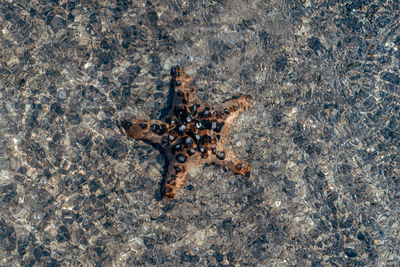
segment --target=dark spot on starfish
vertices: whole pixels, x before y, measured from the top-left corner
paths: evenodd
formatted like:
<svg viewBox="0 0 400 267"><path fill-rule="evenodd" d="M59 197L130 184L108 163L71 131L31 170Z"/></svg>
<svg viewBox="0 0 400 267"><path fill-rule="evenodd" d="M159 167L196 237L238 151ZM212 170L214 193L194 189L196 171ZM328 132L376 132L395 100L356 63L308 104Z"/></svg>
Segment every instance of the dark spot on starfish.
<svg viewBox="0 0 400 267"><path fill-rule="evenodd" d="M194 92L195 91L193 87L191 87L190 90L192 92Z"/></svg>
<svg viewBox="0 0 400 267"><path fill-rule="evenodd" d="M123 120L125 121L122 121L121 126L126 129L127 128L131 126L133 124L129 121L127 120Z"/></svg>
<svg viewBox="0 0 400 267"><path fill-rule="evenodd" d="M202 153L206 153L207 150L203 147L202 146L198 146L198 151L200 151Z"/></svg>
<svg viewBox="0 0 400 267"><path fill-rule="evenodd" d="M214 131L218 133L221 132L222 129L224 125L224 122L220 122L222 123L218 123Z"/></svg>
<svg viewBox="0 0 400 267"><path fill-rule="evenodd" d="M177 161L181 163L182 163L186 162L186 158L187 160L186 156L182 155L183 154L178 154L176 157Z"/></svg>
<svg viewBox="0 0 400 267"><path fill-rule="evenodd" d="M234 105L233 108L234 111L237 111L238 109L238 107Z"/></svg>
<svg viewBox="0 0 400 267"><path fill-rule="evenodd" d="M171 70L171 74L174 76L176 72L176 67L172 67Z"/></svg>
<svg viewBox="0 0 400 267"><path fill-rule="evenodd" d="M188 134L196 141L196 143L200 141L201 140L201 136L200 135L196 133L191 130L190 130Z"/></svg>
<svg viewBox="0 0 400 267"><path fill-rule="evenodd" d="M182 149L182 145L181 144L177 144L173 146L171 150L172 152L173 153L174 153L181 150Z"/></svg>
<svg viewBox="0 0 400 267"><path fill-rule="evenodd" d="M225 153L223 152L218 152L216 156L217 158L221 160L225 159Z"/></svg>
<svg viewBox="0 0 400 267"><path fill-rule="evenodd" d="M202 122L198 122L200 121L196 122L196 128L200 130L201 130L205 129L204 124L203 126Z"/></svg>
<svg viewBox="0 0 400 267"><path fill-rule="evenodd" d="M147 124L142 123L142 124L139 125L144 129L148 128L147 127Z"/></svg>
<svg viewBox="0 0 400 267"><path fill-rule="evenodd" d="M159 129L159 125L155 124L152 124L154 125L151 125L150 129L154 132Z"/></svg>
<svg viewBox="0 0 400 267"><path fill-rule="evenodd" d="M158 135L160 135L160 136L164 134L165 132L164 126L162 125L152 124L150 128L152 131Z"/></svg>
<svg viewBox="0 0 400 267"><path fill-rule="evenodd" d="M187 147L193 144L194 142L193 138L192 138L189 136L185 138L183 143L185 143L183 144Z"/></svg>
<svg viewBox="0 0 400 267"><path fill-rule="evenodd" d="M181 85L181 81L177 80L179 81L176 81L176 85L179 86Z"/></svg>
<svg viewBox="0 0 400 267"><path fill-rule="evenodd" d="M186 118L188 113L187 112L184 107L178 108L180 107L175 107L174 109L174 113L180 122L185 122L185 118Z"/></svg>
<svg viewBox="0 0 400 267"><path fill-rule="evenodd" d="M177 173L178 173L182 170L178 167L174 167L174 168L176 172Z"/></svg>
<svg viewBox="0 0 400 267"><path fill-rule="evenodd" d="M168 137L167 136L163 136L161 144L164 146L168 145L169 144L168 141Z"/></svg>
<svg viewBox="0 0 400 267"><path fill-rule="evenodd" d="M193 116L195 116L197 112L197 105L195 104L190 107L190 112L191 112Z"/></svg>
<svg viewBox="0 0 400 267"><path fill-rule="evenodd" d="M168 184L169 184L173 186L177 185L175 184L177 183L173 180L169 181L168 180Z"/></svg>
<svg viewBox="0 0 400 267"><path fill-rule="evenodd" d="M186 126L182 124L182 126L181 124L178 128L177 126L177 129L179 135L183 135L185 130L186 130Z"/></svg>
<svg viewBox="0 0 400 267"><path fill-rule="evenodd" d="M169 187L168 187L165 189L166 193L171 193L172 191L173 190Z"/></svg>
<svg viewBox="0 0 400 267"><path fill-rule="evenodd" d="M213 148L212 151L213 154L216 154L216 148Z"/></svg>
<svg viewBox="0 0 400 267"><path fill-rule="evenodd" d="M187 150L187 152L189 156L195 154L195 150L193 148L189 150Z"/></svg>
<svg viewBox="0 0 400 267"><path fill-rule="evenodd" d="M207 109L201 113L201 117L206 118L211 116L211 113L209 109Z"/></svg>
<svg viewBox="0 0 400 267"><path fill-rule="evenodd" d="M217 135L217 139L219 142L220 138L220 135Z"/></svg>
<svg viewBox="0 0 400 267"><path fill-rule="evenodd" d="M173 119L169 117L167 118L166 119L166 123L169 124L176 124L176 121Z"/></svg>
<svg viewBox="0 0 400 267"><path fill-rule="evenodd" d="M206 129L211 129L212 126L212 122L209 120L204 120L200 123L202 123Z"/></svg>
<svg viewBox="0 0 400 267"><path fill-rule="evenodd" d="M249 171L245 173L245 175L248 179L250 176L250 171Z"/></svg>
<svg viewBox="0 0 400 267"><path fill-rule="evenodd" d="M224 113L229 114L230 114L230 112L226 107L224 110Z"/></svg>
<svg viewBox="0 0 400 267"><path fill-rule="evenodd" d="M168 136L170 142L174 141L176 138L175 136L170 133Z"/></svg>
<svg viewBox="0 0 400 267"><path fill-rule="evenodd" d="M178 73L177 71L175 75L178 77L180 76L180 72L178 70Z"/></svg>
<svg viewBox="0 0 400 267"><path fill-rule="evenodd" d="M193 116L190 114L188 114L185 120L187 122L185 123L189 123L193 120Z"/></svg>
<svg viewBox="0 0 400 267"><path fill-rule="evenodd" d="M184 93L180 91L178 91L177 94L179 97L184 97Z"/></svg>
<svg viewBox="0 0 400 267"><path fill-rule="evenodd" d="M212 121L211 125L211 129L214 130L216 129L217 125L216 121Z"/></svg>

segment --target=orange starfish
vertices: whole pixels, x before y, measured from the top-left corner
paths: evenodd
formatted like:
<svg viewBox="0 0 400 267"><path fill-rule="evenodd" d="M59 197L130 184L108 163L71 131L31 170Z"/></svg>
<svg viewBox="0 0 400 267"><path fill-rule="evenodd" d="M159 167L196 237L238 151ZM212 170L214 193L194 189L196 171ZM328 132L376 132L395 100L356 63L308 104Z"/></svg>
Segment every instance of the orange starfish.
<svg viewBox="0 0 400 267"><path fill-rule="evenodd" d="M146 140L156 144L160 144L165 150L168 161L168 169L161 190L162 196L173 199L178 189L183 186L188 175L188 171L193 168L205 164L214 164L221 165L224 169L228 168L234 173L250 177L250 166L248 162L239 160L228 144L227 138L229 130L235 119L243 110L247 110L252 97L248 95L243 95L226 101L219 105L212 106L201 101L196 94L196 88L191 84L192 80L182 67L177 67L171 69L172 85L174 92L171 108L163 121L159 120L142 120L134 119L122 122L121 126L125 131L128 138L132 137L137 140Z"/></svg>

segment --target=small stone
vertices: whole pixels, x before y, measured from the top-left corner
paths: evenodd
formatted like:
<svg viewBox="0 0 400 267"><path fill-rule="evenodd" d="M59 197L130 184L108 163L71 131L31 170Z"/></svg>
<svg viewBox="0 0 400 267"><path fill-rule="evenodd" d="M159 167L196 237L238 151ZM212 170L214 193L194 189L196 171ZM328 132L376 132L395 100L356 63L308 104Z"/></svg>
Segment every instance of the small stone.
<svg viewBox="0 0 400 267"><path fill-rule="evenodd" d="M58 93L58 98L62 100L64 100L67 96L67 94L65 90L63 89L61 89Z"/></svg>

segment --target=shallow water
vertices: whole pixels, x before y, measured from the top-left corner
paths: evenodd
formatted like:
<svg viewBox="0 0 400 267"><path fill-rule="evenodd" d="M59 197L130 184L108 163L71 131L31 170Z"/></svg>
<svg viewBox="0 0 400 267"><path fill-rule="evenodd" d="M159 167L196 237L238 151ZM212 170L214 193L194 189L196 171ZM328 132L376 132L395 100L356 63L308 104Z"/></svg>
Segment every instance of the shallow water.
<svg viewBox="0 0 400 267"><path fill-rule="evenodd" d="M109 1L85 2L9 1L0 3L0 177L0 259L3 266L83 266L194 265L257 266L394 265L398 264L399 222L399 119L399 5L394 1L218 1ZM116 122L129 118L156 119L165 107L169 91L171 66L182 65L193 79L201 99L215 105L238 94L250 94L255 100L248 111L237 119L230 132L230 141L235 154L252 164L250 180L212 165L196 169L174 200L156 201L166 159L155 147L139 141L129 140L120 133Z"/></svg>

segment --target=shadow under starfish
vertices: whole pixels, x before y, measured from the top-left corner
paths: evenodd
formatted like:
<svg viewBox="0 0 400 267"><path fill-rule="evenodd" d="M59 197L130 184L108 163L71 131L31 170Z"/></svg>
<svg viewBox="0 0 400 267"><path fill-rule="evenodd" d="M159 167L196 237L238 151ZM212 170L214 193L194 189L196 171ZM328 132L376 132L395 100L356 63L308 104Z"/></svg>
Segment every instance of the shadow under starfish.
<svg viewBox="0 0 400 267"><path fill-rule="evenodd" d="M243 95L212 106L200 100L196 94L196 89L192 84L192 80L182 67L177 67L171 69L172 80L167 108L162 111L163 120L139 120L134 118L129 121L124 120L119 127L124 130L128 138L149 142L157 147L162 147L167 158L164 178L161 184L161 197L173 199L178 189L183 186L190 170L195 167L205 164L216 164L229 169L234 173L250 177L250 166L248 162L239 160L232 150L227 139L230 127L241 112L248 109L252 97L248 95Z"/></svg>

